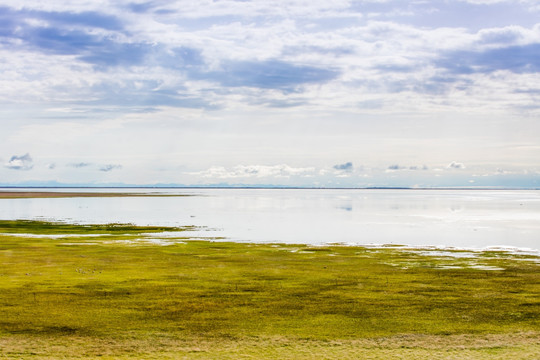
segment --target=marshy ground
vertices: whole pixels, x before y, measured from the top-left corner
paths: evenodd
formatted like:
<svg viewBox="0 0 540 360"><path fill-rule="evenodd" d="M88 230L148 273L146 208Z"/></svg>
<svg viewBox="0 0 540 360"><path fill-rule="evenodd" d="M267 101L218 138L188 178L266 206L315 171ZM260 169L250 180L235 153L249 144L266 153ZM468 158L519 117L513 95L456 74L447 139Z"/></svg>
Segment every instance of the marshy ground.
<svg viewBox="0 0 540 360"><path fill-rule="evenodd" d="M33 221L0 221L0 358L18 359L95 358L202 358L296 358L376 358L455 359L469 358L504 359L540 359L540 258L533 254L499 251L475 251L344 246L336 245L317 247L298 245L237 243L218 241L195 241L181 236L184 228L140 227L129 225L79 225Z"/></svg>

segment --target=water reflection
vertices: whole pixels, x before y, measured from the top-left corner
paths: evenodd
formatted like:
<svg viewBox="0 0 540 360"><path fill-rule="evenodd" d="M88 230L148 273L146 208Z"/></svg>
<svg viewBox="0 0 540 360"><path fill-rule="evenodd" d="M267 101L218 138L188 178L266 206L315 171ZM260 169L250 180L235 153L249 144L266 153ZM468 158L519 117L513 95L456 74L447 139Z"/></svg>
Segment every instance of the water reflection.
<svg viewBox="0 0 540 360"><path fill-rule="evenodd" d="M351 205L342 205L338 207L340 209L351 212L353 209L352 203Z"/></svg>
<svg viewBox="0 0 540 360"><path fill-rule="evenodd" d="M152 193L199 195L186 197L57 198L53 199L0 199L0 219L45 219L84 223L104 223L117 222L144 225L195 225L207 229L190 234L199 237L223 237L238 241L303 243L318 244L332 242L363 244L408 244L418 246L430 245L479 248L498 245L537 249L540 232L540 191L477 191L405 190L310 190L230 189L151 189ZM128 192L148 192L148 189L129 189ZM112 189L107 191L127 192L125 189ZM90 189L95 192L104 189Z"/></svg>

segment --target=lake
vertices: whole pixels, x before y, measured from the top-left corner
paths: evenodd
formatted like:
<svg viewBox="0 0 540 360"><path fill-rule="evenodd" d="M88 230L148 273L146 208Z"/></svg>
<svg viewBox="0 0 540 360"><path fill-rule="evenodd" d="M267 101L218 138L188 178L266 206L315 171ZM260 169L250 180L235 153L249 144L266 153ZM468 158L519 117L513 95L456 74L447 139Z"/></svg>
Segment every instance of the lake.
<svg viewBox="0 0 540 360"><path fill-rule="evenodd" d="M0 199L0 219L34 219L63 221L77 223L131 223L139 225L200 226L200 230L188 233L195 238L222 238L234 241L318 244L333 243L368 245L384 244L482 249L488 247L520 248L538 252L540 245L540 191L532 190L388 190L330 189L64 189L3 189L7 190L97 192L118 192L193 195L181 197L52 198L30 199Z"/></svg>

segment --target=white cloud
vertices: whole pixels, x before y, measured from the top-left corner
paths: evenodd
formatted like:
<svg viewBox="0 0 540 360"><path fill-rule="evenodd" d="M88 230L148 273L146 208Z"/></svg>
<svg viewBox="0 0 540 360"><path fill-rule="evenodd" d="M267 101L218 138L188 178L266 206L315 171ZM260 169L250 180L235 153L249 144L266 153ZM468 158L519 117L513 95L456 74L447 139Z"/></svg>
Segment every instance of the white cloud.
<svg viewBox="0 0 540 360"><path fill-rule="evenodd" d="M465 169L465 165L462 163L457 162L453 161L447 167L447 169Z"/></svg>
<svg viewBox="0 0 540 360"><path fill-rule="evenodd" d="M417 165L403 166L396 164L395 164L388 166L388 168L384 171L387 173L391 173L397 171L425 171L430 170L428 169L430 168L425 165L419 166Z"/></svg>
<svg viewBox="0 0 540 360"><path fill-rule="evenodd" d="M31 154L26 153L25 155L18 156L16 155L12 156L8 162L5 165L6 168L14 170L29 170L33 168L33 160L30 155Z"/></svg>
<svg viewBox="0 0 540 360"><path fill-rule="evenodd" d="M204 178L227 179L242 178L288 178L294 176L309 176L316 171L313 167L301 168L297 168L282 164L280 165L275 165L271 166L263 165L238 165L228 169L220 166L212 167L204 171L189 173L191 175L201 176Z"/></svg>

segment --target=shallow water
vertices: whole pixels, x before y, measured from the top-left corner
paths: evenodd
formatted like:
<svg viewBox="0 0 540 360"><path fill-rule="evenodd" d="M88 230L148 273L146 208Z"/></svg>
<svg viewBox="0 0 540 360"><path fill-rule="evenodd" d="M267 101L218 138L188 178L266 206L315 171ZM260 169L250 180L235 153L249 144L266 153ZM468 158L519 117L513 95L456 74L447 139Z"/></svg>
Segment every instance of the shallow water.
<svg viewBox="0 0 540 360"><path fill-rule="evenodd" d="M218 237L238 241L320 244L328 243L367 244L400 244L416 246L433 246L480 249L492 246L526 248L537 251L540 247L540 191L488 190L348 190L296 189L50 189L46 191L125 192L198 195L185 197L58 198L46 199L0 199L0 219L41 219L83 223L108 223L115 222L147 225L202 226L204 230L192 231L185 235L206 238Z"/></svg>

